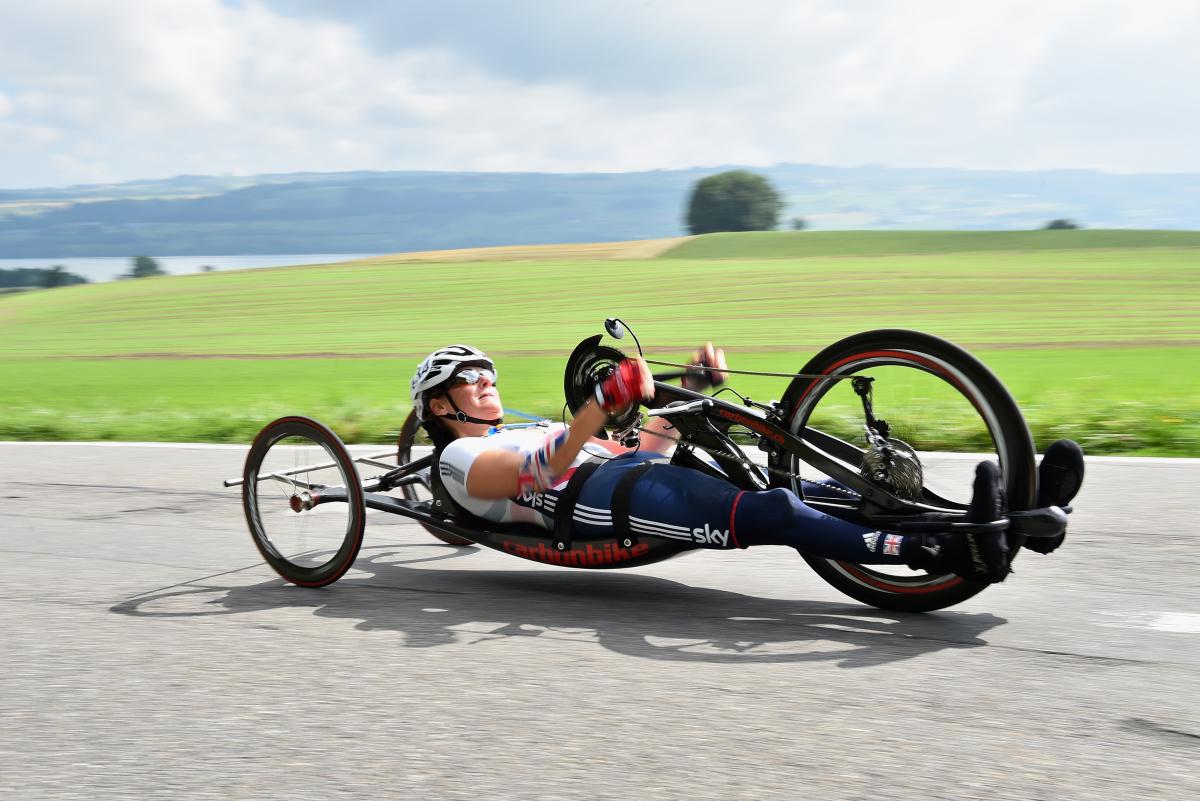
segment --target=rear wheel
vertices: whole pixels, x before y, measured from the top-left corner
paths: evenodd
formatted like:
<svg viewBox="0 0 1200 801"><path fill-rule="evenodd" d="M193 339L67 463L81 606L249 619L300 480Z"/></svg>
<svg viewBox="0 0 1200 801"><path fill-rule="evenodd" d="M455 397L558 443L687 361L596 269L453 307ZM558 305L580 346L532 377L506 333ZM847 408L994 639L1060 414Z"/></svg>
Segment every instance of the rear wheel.
<svg viewBox="0 0 1200 801"><path fill-rule="evenodd" d="M252 538L267 563L287 581L302 586L315 587L333 583L351 567L361 547L365 526L365 502L359 475L345 446L332 431L317 421L302 417L284 417L264 427L251 446L243 471L243 506Z"/></svg>
<svg viewBox="0 0 1200 801"><path fill-rule="evenodd" d="M850 465L899 496L907 479L915 479L921 500L937 499L934 505L962 515L969 503L975 464L982 459L999 463L1008 510L1031 509L1035 491L1034 449L1029 431L1012 396L986 366L964 350L935 336L904 330L880 330L867 332L834 343L812 359L801 372L808 374L871 376L871 398L874 415L887 421L898 464L907 468L887 477L878 471L879 449L869 447L862 398L855 392L852 380L795 379L783 397L790 410L789 430L816 446L820 431L850 444L842 452L859 463ZM936 574L885 565L863 565L803 555L819 575L843 593L878 608L900 611L929 611L957 604L986 588L986 584L965 580L952 574ZM789 469L804 480L792 480L792 489L829 514L875 525L841 493L821 486L828 478L793 456ZM1021 544L1018 535L1010 535L1010 547L1014 555Z"/></svg>
<svg viewBox="0 0 1200 801"><path fill-rule="evenodd" d="M432 445L416 418L415 411L410 411L400 431L397 446L397 465L403 465L413 460L414 445ZM431 499L429 469L419 472L420 482L402 485L401 489L404 499L411 501L426 501ZM457 546L474 545L473 541L422 523L422 527L434 537L447 544Z"/></svg>

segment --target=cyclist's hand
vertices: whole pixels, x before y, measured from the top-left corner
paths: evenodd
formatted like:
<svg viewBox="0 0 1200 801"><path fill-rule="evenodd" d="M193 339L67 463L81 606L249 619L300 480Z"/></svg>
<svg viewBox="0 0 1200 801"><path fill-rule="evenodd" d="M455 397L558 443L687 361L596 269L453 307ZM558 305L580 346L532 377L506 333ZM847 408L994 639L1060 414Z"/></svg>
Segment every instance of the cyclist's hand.
<svg viewBox="0 0 1200 801"><path fill-rule="evenodd" d="M689 370L689 374L683 378L682 385L687 389L694 391L701 391L711 386L718 386L725 382L728 374L722 369L727 367L724 353L722 349L714 347L713 343L707 342L699 349L695 353L689 364L700 367L719 368L711 370Z"/></svg>
<svg viewBox="0 0 1200 801"><path fill-rule="evenodd" d="M653 377L647 365L641 357L633 357L621 361L609 376L596 387L596 399L602 409L609 414L622 411L631 404L644 399L651 399L654 394Z"/></svg>

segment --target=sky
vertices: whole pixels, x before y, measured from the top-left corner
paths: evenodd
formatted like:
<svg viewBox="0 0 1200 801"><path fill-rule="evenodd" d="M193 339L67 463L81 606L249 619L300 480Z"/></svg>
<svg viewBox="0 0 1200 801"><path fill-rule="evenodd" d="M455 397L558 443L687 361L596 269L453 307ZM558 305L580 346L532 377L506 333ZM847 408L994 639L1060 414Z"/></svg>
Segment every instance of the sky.
<svg viewBox="0 0 1200 801"><path fill-rule="evenodd" d="M510 0L225 1L219 0L5 0L0 3L0 188L100 183L178 175L360 170L621 171L741 164L794 163L995 169L1085 168L1114 172L1200 172L1200 4L1194 0L994 0L989 3L933 0Z"/></svg>

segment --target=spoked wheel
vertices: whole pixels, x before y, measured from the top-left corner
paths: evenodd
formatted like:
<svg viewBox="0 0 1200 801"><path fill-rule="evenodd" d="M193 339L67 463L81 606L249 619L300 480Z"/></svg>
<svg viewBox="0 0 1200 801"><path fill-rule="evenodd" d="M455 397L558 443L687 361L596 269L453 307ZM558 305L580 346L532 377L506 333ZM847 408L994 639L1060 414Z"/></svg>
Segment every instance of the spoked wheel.
<svg viewBox="0 0 1200 801"><path fill-rule="evenodd" d="M880 471L880 449L867 443L863 399L855 390L853 380L794 379L784 398L791 410L789 429L814 445L830 444L819 432L834 436L850 446L840 450L859 462L855 467L894 494L910 493L910 497L958 514L964 512L970 500L975 465L982 459L999 463L1008 510L1031 509L1036 488L1034 450L1030 433L1011 395L987 367L964 350L938 337L906 330L876 330L849 337L824 349L801 370L807 374L871 376L871 403L874 415L887 421L893 452ZM878 608L900 611L929 611L951 606L976 594L988 586L949 574L938 575L887 565L860 565L826 558L803 556L822 578L849 596ZM847 504L845 493L813 483L827 478L793 456L790 471L806 480L793 482L792 489L809 497L812 504L833 515L863 523L856 511L838 512L838 504ZM1014 555L1021 544L1018 535L1010 535L1009 545ZM822 504L821 497L835 499Z"/></svg>
<svg viewBox="0 0 1200 801"><path fill-rule="evenodd" d="M415 412L410 412L403 425L399 435L397 446L397 465L403 465L413 460L413 445L431 445L429 439L417 421ZM402 485L401 490L405 499L411 501L426 501L432 498L429 481L429 470L423 470L419 475L421 480L417 483ZM448 532L443 531L428 525L421 524L426 531L436 538L447 544L457 546L474 545L472 541Z"/></svg>
<svg viewBox="0 0 1200 801"><path fill-rule="evenodd" d="M365 525L365 506L362 486L356 468L345 446L332 431L320 423L304 417L285 417L268 424L253 441L243 472L243 506L252 538L267 563L287 581L302 586L315 587L333 583L349 569L361 548Z"/></svg>

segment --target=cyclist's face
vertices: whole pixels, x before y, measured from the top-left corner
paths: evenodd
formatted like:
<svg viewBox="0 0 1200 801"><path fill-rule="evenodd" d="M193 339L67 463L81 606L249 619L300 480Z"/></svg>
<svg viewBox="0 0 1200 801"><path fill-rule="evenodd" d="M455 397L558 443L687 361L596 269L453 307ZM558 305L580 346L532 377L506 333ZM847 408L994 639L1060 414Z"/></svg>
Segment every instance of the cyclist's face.
<svg viewBox="0 0 1200 801"><path fill-rule="evenodd" d="M465 414L482 419L493 419L503 416L503 410L498 390L487 372L477 371L477 381L473 384L456 384L449 389L448 393L457 405ZM453 414L453 409L446 403L447 411Z"/></svg>

